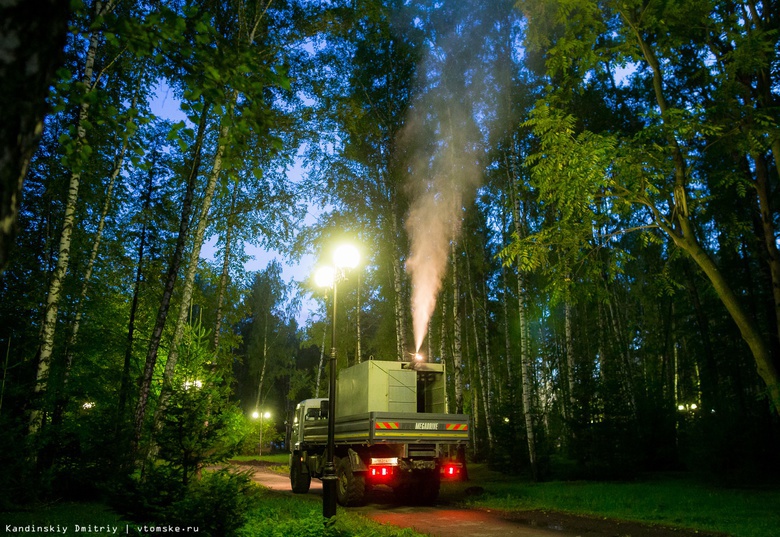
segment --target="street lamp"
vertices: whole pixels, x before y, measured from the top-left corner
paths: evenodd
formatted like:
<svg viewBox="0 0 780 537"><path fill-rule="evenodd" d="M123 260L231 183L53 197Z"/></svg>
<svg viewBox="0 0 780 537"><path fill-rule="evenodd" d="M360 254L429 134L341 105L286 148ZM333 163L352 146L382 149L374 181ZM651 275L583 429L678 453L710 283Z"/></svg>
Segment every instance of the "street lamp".
<svg viewBox="0 0 780 537"><path fill-rule="evenodd" d="M334 249L333 265L320 268L315 275L315 280L318 286L333 288L332 333L332 342L329 365L328 430L326 460L322 478L323 488L323 517L330 518L336 515L336 494L337 478L334 465L335 449L335 418L336 396L336 353L337 285L338 281L346 277L346 270L355 268L359 262L359 253L353 245L344 244Z"/></svg>
<svg viewBox="0 0 780 537"><path fill-rule="evenodd" d="M263 424L263 418L268 419L271 417L271 413L267 411L263 413L257 412L259 411L255 411L251 414L253 419L260 419L259 444L258 448L259 452L259 456L262 456L262 446Z"/></svg>

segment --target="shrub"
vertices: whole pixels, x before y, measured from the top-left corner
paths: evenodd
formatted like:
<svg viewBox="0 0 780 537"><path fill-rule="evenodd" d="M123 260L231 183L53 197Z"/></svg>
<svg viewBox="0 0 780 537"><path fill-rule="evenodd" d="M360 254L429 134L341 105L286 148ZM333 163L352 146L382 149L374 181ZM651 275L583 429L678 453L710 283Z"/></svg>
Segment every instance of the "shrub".
<svg viewBox="0 0 780 537"><path fill-rule="evenodd" d="M249 511L258 505L259 497L258 488L252 483L248 473L235 473L223 469L218 471L204 473L201 479L191 482L183 499L173 504L170 510L170 520L179 525L198 526L201 532L214 537L226 537L236 535L238 529L246 523Z"/></svg>
<svg viewBox="0 0 780 537"><path fill-rule="evenodd" d="M248 473L235 473L224 469L213 472L204 472L200 479L193 479L184 487L178 470L168 465L161 465L149 469L143 479L135 475L113 495L113 507L136 523L199 527L199 535L214 537L230 537L236 535L238 529L246 523L248 513L259 505L259 489L251 482Z"/></svg>

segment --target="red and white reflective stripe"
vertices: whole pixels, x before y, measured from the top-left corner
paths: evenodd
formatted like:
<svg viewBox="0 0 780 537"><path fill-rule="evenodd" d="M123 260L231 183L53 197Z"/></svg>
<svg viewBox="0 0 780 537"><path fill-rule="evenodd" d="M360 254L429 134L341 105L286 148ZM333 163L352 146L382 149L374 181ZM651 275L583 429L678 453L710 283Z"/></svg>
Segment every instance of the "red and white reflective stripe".
<svg viewBox="0 0 780 537"><path fill-rule="evenodd" d="M468 425L466 424L446 424L446 430L453 431L464 431L468 430Z"/></svg>
<svg viewBox="0 0 780 537"><path fill-rule="evenodd" d="M376 422L375 427L377 429L399 429L399 426L398 422Z"/></svg>

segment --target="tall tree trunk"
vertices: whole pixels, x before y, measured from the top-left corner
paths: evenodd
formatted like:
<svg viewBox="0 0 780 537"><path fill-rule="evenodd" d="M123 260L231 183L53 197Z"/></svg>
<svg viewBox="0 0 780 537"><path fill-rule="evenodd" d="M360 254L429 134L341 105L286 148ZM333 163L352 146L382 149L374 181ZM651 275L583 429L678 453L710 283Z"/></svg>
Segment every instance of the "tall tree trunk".
<svg viewBox="0 0 780 537"><path fill-rule="evenodd" d="M567 370L567 376L568 398L563 406L564 410L564 418L573 419L573 411L576 406L575 399L575 369L574 350L570 293L567 289L564 305L565 335L565 346Z"/></svg>
<svg viewBox="0 0 780 537"><path fill-rule="evenodd" d="M255 409L259 412L260 410L262 390L264 382L268 359L268 331L269 313L265 311L264 316L263 348L262 355L262 364L257 390L255 405Z"/></svg>
<svg viewBox="0 0 780 537"><path fill-rule="evenodd" d="M676 245L688 254L700 268L711 282L715 291L731 316L752 353L759 375L765 383L768 396L776 413L780 413L780 368L771 354L766 341L754 321L745 311L738 297L718 267L697 240L693 224L690 220L687 202L687 162L673 131L669 129L668 136L675 168L675 175L671 210L672 220L668 221L657 207L649 207L655 214L657 223ZM669 109L664 93L664 76L662 65L651 46L645 39L636 21L632 20L627 14L622 14L633 31L640 49L653 74L653 86L657 103L663 117Z"/></svg>
<svg viewBox="0 0 780 537"><path fill-rule="evenodd" d="M453 329L453 373L455 393L455 412L459 414L463 413L463 395L461 331L460 304L460 291L458 277L458 266L454 238L451 243L452 273L453 300L452 307Z"/></svg>
<svg viewBox="0 0 780 537"><path fill-rule="evenodd" d="M469 261L470 257L467 248L466 252L467 286L472 307L472 325L474 336L474 353L475 357L474 372L472 376L472 382L476 381L480 389L485 419L485 423L488 440L489 449L493 450L493 438L491 422L491 408L489 402L489 386L485 377L485 368L484 361L480 347L480 342L478 326L478 306L474 294L474 289L475 285L471 273L471 269Z"/></svg>
<svg viewBox="0 0 780 537"><path fill-rule="evenodd" d="M192 163L182 206L182 211L177 241L167 274L162 298L150 340L140 387L139 398L136 406L134 422L134 435L131 450L135 455L142 435L148 400L159 348L171 301L175 284L177 279L188 235L190 216L192 212L193 197L201 163L202 149L210 103L206 102L201 111L195 145L193 149Z"/></svg>
<svg viewBox="0 0 780 537"><path fill-rule="evenodd" d="M213 344L215 356L218 355L222 318L222 313L221 309L229 278L229 269L234 212L240 187L238 180L236 180L231 198L230 212L228 216L225 244L225 252L217 304L217 314ZM244 6L239 6L238 21L239 43L248 47L253 45L261 21L271 4L272 0L257 1L254 6L254 12L251 17L247 17L247 12L243 11ZM223 121L220 131L217 154L214 161L211 178L216 181L220 173L225 149L226 139L230 129ZM231 95L228 107L230 117L238 100L238 91L234 90ZM204 200L205 213L207 217L209 204Z"/></svg>
<svg viewBox="0 0 780 537"><path fill-rule="evenodd" d="M772 195L769 176L769 170L764 155L760 154L752 154L754 165L756 179L755 183L761 220L764 242L767 254L767 261L770 271L774 304L775 338L780 337L780 252L777 245L774 218L775 214L771 205L771 199Z"/></svg>
<svg viewBox="0 0 780 537"><path fill-rule="evenodd" d="M53 424L59 422L66 403L67 387L72 366L74 348L77 344L84 304L102 239L103 232L110 207L113 200L113 192L116 181L123 168L125 156L129 145L129 138L125 136L119 151L115 158L99 220L97 229L87 266L82 279L82 286L76 306L76 311L70 335L66 344L65 353L65 360L62 373L62 377L57 388L57 402L54 413ZM140 77L139 84L134 94L130 110L134 111L137 106L140 89ZM127 125L133 125L132 115Z"/></svg>
<svg viewBox="0 0 780 537"><path fill-rule="evenodd" d="M433 356L432 351L433 350L432 339L433 335L432 330L432 323L434 319L430 318L427 324L426 331L426 356L428 360L433 360Z"/></svg>
<svg viewBox="0 0 780 537"><path fill-rule="evenodd" d="M361 311L362 307L361 300L361 282L360 273L358 270L357 277L357 301L356 324L357 333L356 356L358 364L362 362L362 354L361 341L362 337L361 330Z"/></svg>
<svg viewBox="0 0 780 537"><path fill-rule="evenodd" d="M200 258L200 253L208 221L208 217L217 182L222 170L222 164L228 138L230 133L229 120L223 120L220 130L218 147L209 177L193 237L193 244L185 277L181 300L177 320L164 371L161 391L154 417L154 424L159 423L165 410L171 391L181 343L192 299L194 284ZM234 90L229 108L228 116L232 115L232 109L236 102L238 94Z"/></svg>
<svg viewBox="0 0 780 537"><path fill-rule="evenodd" d="M42 330L35 388L36 398L47 391L51 358L53 351L59 304L61 298L62 288L69 264L72 232L75 224L76 209L81 178L81 169L76 169L71 174L69 183L62 229L59 242L57 264L49 284ZM99 40L99 30L93 30L90 35L82 81L88 92L94 91L93 75ZM86 143L86 126L88 122L90 103L85 98L80 105L76 129L76 150L79 154ZM30 415L29 432L34 433L41 427L43 414L40 409L34 409ZM95 18L101 17L112 11L115 3L113 0L105 4L96 2Z"/></svg>
<svg viewBox="0 0 780 537"><path fill-rule="evenodd" d="M9 364L11 345L12 335L9 335L5 352L3 369L2 376L2 383L0 387L0 416L2 416L2 409L4 397L7 376L8 374Z"/></svg>
<svg viewBox="0 0 780 537"><path fill-rule="evenodd" d="M697 367L702 377L703 383L701 390L703 408L718 410L721 400L718 394L720 381L711 340L707 314L701 302L693 274L687 262L684 267L685 284L695 313L696 323L699 328L699 336L703 347L703 354L697 353Z"/></svg>
<svg viewBox="0 0 780 537"><path fill-rule="evenodd" d="M518 305L518 312L521 335L521 351L520 355L522 384L522 399L530 466L532 471L532 477L536 482L539 478L533 414L532 384L533 372L529 350L529 332L526 313L526 307L524 289L524 280L522 270L518 263L517 285ZM513 181L510 191L513 210L513 217L515 232L519 238L524 236L524 231L521 219L521 213L520 200Z"/></svg>
<svg viewBox="0 0 780 537"><path fill-rule="evenodd" d="M3 59L0 63L0 108L3 112L3 118L0 122L0 217L0 275L10 260L10 252L17 234L17 219L21 201L23 182L43 131L44 120L49 108L47 97L54 82L57 69L63 65L71 8L70 2L59 0L21 0L12 2L4 2L0 8L0 33L3 37Z"/></svg>
<svg viewBox="0 0 780 537"><path fill-rule="evenodd" d="M447 305L446 294L442 292L442 298L440 308L441 317L440 332L439 351L441 362L445 364L445 368L448 361L446 347L446 331ZM446 412L451 412L449 393L449 378L445 378L445 406Z"/></svg>
<svg viewBox="0 0 780 537"><path fill-rule="evenodd" d="M721 272L709 256L690 234L683 237L673 234L673 241L688 253L707 276L719 297L735 322L743 338L750 348L757 366L757 371L766 385L768 396L776 412L780 412L780 375L765 341L752 319L744 310L739 299L730 286ZM688 233L693 232L688 228Z"/></svg>
<svg viewBox="0 0 780 537"><path fill-rule="evenodd" d="M319 362L317 370L316 381L315 398L319 398L320 390L321 378L324 365L326 337L328 332L328 328L325 324L323 332L323 338L322 342Z"/></svg>
<svg viewBox="0 0 780 537"><path fill-rule="evenodd" d="M114 185L123 165L125 155L128 145L128 141L126 138L117 156L107 189L90 255L86 269L82 278L82 285L77 304L75 316L71 332L66 347L65 377L66 381L73 359L73 348L77 342L83 310L83 305L86 298L91 277L96 261L106 220L113 197Z"/></svg>
<svg viewBox="0 0 780 537"><path fill-rule="evenodd" d="M604 276L604 287L609 299L606 302L609 313L608 317L611 321L612 332L616 347L616 352L620 359L620 377L623 393L627 396L631 411L635 418L637 412L636 393L633 369L631 365L626 340L618 317L620 309L613 305L614 297L610 291L608 282Z"/></svg>
<svg viewBox="0 0 780 537"><path fill-rule="evenodd" d="M679 347L676 334L675 311L674 304L672 301L671 310L671 339L673 363L673 407L677 409L679 402Z"/></svg>
<svg viewBox="0 0 780 537"><path fill-rule="evenodd" d="M398 246L397 238L399 232L397 218L394 210L393 212L392 222L393 226L393 238L391 242L392 250L392 263L394 290L394 299L396 334L397 360L404 361L406 351L405 314L402 279L402 272L399 255L400 249Z"/></svg>
<svg viewBox="0 0 780 537"><path fill-rule="evenodd" d="M767 256L771 276L775 318L775 338L780 339L780 252L776 243L775 211L771 204L772 190L769 168L770 154L775 166L776 175L780 178L780 136L776 131L768 133L770 152L752 155L756 173L756 188ZM772 117L776 117L776 110L780 102L775 91L778 81L775 76L777 71L771 68L771 62L766 62L754 77L738 77L740 82L745 86L746 94L756 95L756 108ZM777 31L777 22L772 20L773 14L772 9L765 9L762 18L757 9L754 1L747 2L746 18L759 33L766 33L770 27ZM748 32L752 31L748 25ZM779 413L780 408L776 407Z"/></svg>
<svg viewBox="0 0 780 537"><path fill-rule="evenodd" d="M502 283L503 287L502 300L503 323L504 329L504 345L507 380L505 393L506 395L506 402L512 409L513 394L515 382L512 361L513 363L513 357L510 332L510 322L508 306L509 298L509 285L506 267L502 263L501 268Z"/></svg>
<svg viewBox="0 0 780 537"><path fill-rule="evenodd" d="M528 327L522 277L518 272L518 307L522 338L521 349L522 401L529 455L529 461L532 472L532 477L536 482L539 478L533 414L534 410L532 390L533 368L530 358L528 339Z"/></svg>
<svg viewBox="0 0 780 537"><path fill-rule="evenodd" d="M142 228L139 240L135 279L128 325L127 340L120 386L115 429L115 437L119 441L120 433L124 425L126 408L130 390L130 374L132 362L135 328L135 321L137 312L143 273L143 265L147 238L148 216L150 210L153 188L154 168L158 154L154 150L148 173L148 180L142 212Z"/></svg>
<svg viewBox="0 0 780 537"><path fill-rule="evenodd" d="M227 220L225 238L225 249L217 297L216 318L214 333L213 345L215 356L219 356L219 347L223 313L224 299L229 283L229 276L230 260L232 244L232 237L234 225L235 211L239 189L239 184L237 180L233 186L233 191L231 197L230 209Z"/></svg>
<svg viewBox="0 0 780 537"><path fill-rule="evenodd" d="M482 279L482 288L483 292L482 296L483 326L483 330L485 350L486 374L489 391L491 395L493 392L493 387L496 386L498 390L498 399L500 402L503 398L503 383L495 383L493 377L492 355L490 349L490 339L488 303L488 297L485 279Z"/></svg>

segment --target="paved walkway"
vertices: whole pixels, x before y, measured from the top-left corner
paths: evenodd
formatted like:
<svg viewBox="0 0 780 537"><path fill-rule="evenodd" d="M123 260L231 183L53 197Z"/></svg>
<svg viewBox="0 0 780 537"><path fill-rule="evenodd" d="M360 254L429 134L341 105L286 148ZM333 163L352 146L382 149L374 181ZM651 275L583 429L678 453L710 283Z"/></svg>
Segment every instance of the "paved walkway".
<svg viewBox="0 0 780 537"><path fill-rule="evenodd" d="M445 505L430 507L402 506L388 501L382 501L381 494L375 501L363 507L349 509L380 523L407 528L436 537L579 537L583 534L569 532L562 529L536 527L506 520L488 511L455 508ZM252 467L254 471L253 480L270 489L291 494L289 477L275 473L263 467ZM309 495L322 496L321 481L314 479L311 484Z"/></svg>

